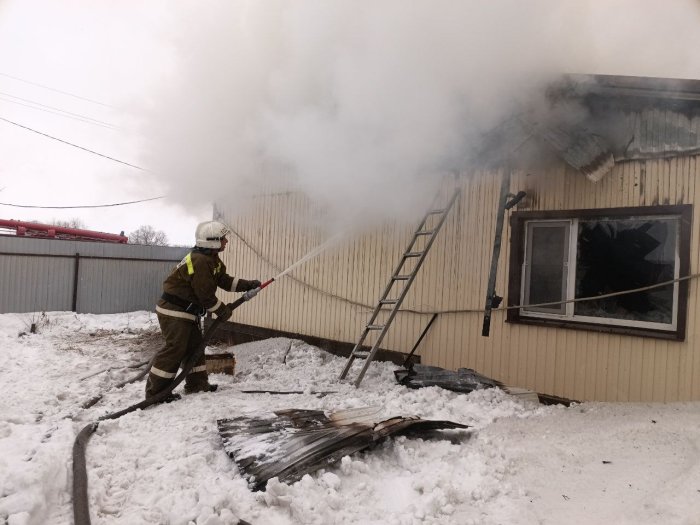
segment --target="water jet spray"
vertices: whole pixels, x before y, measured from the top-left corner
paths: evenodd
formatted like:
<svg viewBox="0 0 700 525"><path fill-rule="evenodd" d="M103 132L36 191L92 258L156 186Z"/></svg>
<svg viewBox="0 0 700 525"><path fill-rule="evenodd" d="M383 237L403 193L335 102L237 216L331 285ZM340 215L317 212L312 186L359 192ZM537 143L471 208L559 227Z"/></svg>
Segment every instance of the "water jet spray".
<svg viewBox="0 0 700 525"><path fill-rule="evenodd" d="M341 237L341 234L337 234L325 242L317 246L301 258L289 266L274 277L269 279L253 290L246 292L238 299L229 305L233 310L239 306L244 302L250 300L262 290L277 280L291 272L295 268L306 262L324 251L334 243Z"/></svg>

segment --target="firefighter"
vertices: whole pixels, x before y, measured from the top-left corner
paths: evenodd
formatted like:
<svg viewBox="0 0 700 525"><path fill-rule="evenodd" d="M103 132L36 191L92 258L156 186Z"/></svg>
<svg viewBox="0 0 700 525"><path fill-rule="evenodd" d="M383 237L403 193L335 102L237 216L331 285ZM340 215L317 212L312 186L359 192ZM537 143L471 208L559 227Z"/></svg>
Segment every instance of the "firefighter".
<svg viewBox="0 0 700 525"><path fill-rule="evenodd" d="M165 344L157 353L151 367L146 386L146 399L150 398L165 388L171 382L187 355L201 343L200 319L207 311L226 321L232 315L231 308L216 297L215 293L218 287L228 291L244 292L261 286L260 280L248 280L232 277L226 273L226 268L218 254L226 248L229 228L216 220L198 224L196 231L196 245L171 272L163 283L163 293L155 309ZM217 389L217 384L209 384L204 354L194 365L185 379L185 393L212 392ZM178 394L171 394L165 401L180 398Z"/></svg>

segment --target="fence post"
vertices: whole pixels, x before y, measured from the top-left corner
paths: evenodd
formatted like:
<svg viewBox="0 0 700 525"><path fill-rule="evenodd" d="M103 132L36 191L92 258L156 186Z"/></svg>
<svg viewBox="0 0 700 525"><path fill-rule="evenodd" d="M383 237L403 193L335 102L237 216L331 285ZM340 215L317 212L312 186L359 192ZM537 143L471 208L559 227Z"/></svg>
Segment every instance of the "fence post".
<svg viewBox="0 0 700 525"><path fill-rule="evenodd" d="M77 312L77 306L78 288L79 276L80 256L78 252L76 252L74 258L75 261L74 268L73 293L72 298L72 311Z"/></svg>

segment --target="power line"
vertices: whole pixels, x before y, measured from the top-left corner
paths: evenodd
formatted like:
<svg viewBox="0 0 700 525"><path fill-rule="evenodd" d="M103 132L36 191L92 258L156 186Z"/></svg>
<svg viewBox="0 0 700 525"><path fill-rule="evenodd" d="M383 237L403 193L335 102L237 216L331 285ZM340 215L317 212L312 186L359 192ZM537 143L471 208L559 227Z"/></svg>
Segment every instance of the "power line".
<svg viewBox="0 0 700 525"><path fill-rule="evenodd" d="M64 110L51 106L46 105L26 99L2 92L0 92L0 100L16 104L33 109L69 118L91 124L97 125L111 129L117 129L114 125L97 119ZM29 103L27 104L15 100L10 100L4 97L10 97Z"/></svg>
<svg viewBox="0 0 700 525"><path fill-rule="evenodd" d="M113 124L85 115L68 111L60 108L48 105L8 93L0 91L0 95L1 95L39 106L50 109L96 122L110 126L114 126Z"/></svg>
<svg viewBox="0 0 700 525"><path fill-rule="evenodd" d="M157 197L117 203L94 205L61 206L45 206L25 205L6 203L0 202L0 205L14 207L23 208L46 209L73 209L96 208L111 207L127 205L151 201L164 198L164 196L159 196Z"/></svg>
<svg viewBox="0 0 700 525"><path fill-rule="evenodd" d="M2 76L33 85L69 96L96 104L111 108L116 109L115 107L98 101L81 96L68 92L56 89L45 85L30 81L24 79L0 72L0 76Z"/></svg>
<svg viewBox="0 0 700 525"><path fill-rule="evenodd" d="M117 159L100 153L64 140L33 129L0 116L0 120L33 132L68 145L88 152L113 161L142 171L151 172L150 170Z"/></svg>

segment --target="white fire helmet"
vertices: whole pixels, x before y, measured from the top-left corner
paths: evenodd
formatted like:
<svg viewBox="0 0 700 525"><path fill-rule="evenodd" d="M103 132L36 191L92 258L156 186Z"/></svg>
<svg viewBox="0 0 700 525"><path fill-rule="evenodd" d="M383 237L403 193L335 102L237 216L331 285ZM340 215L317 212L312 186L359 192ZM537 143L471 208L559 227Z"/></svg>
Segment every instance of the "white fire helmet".
<svg viewBox="0 0 700 525"><path fill-rule="evenodd" d="M222 239L232 231L223 223L216 221L207 221L199 224L196 229L196 247L212 249L220 249Z"/></svg>

